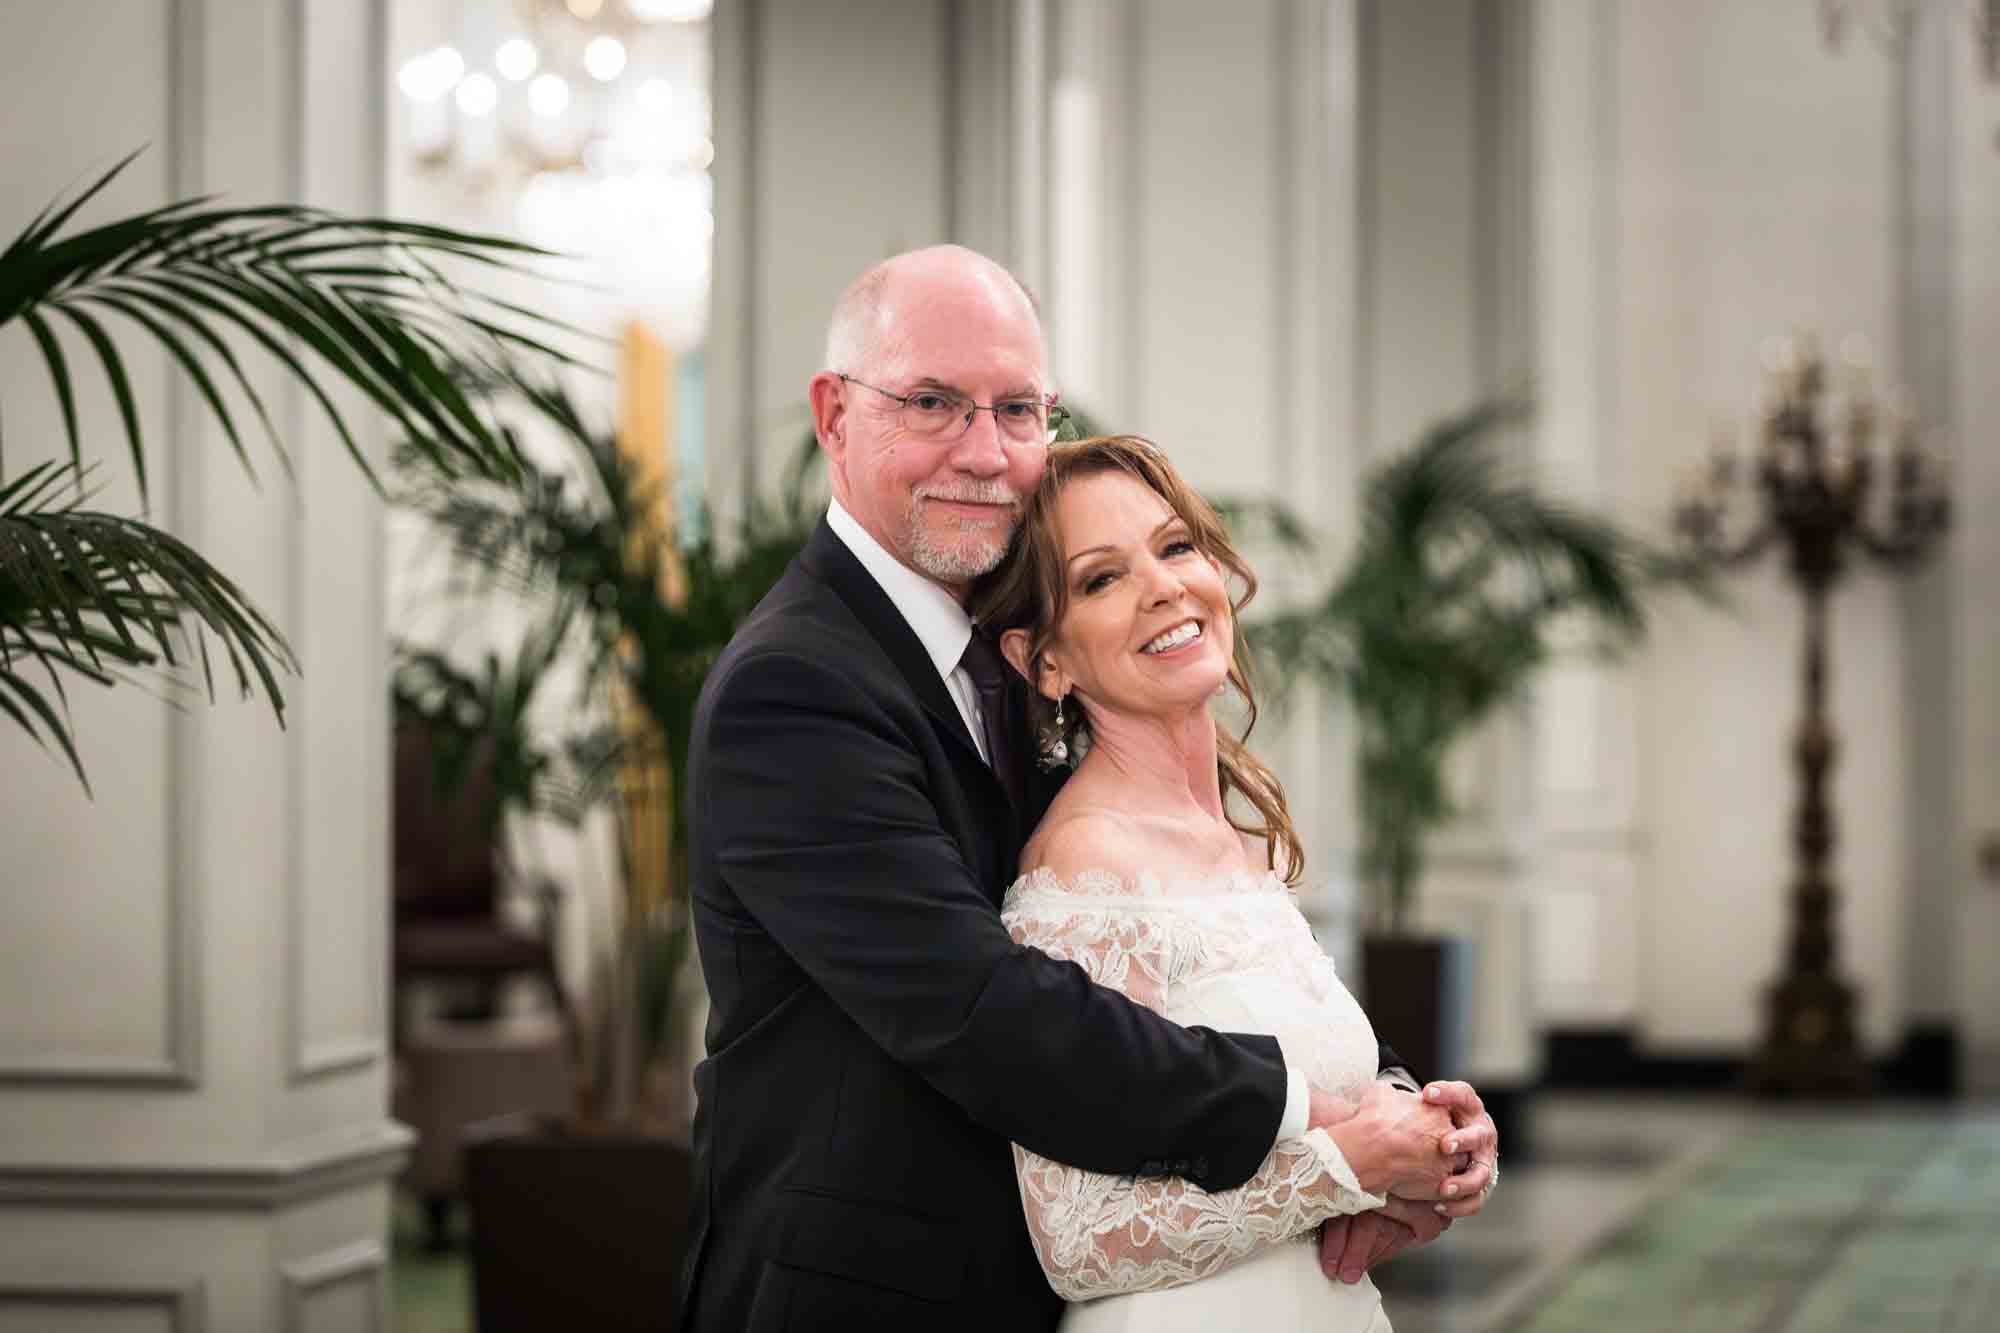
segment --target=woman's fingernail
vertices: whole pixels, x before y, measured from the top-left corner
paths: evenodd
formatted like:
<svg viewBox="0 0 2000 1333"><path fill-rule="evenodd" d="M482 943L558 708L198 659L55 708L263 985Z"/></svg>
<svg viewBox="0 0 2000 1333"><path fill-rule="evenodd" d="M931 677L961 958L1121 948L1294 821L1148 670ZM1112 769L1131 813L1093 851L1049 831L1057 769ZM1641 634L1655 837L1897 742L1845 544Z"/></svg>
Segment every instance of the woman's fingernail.
<svg viewBox="0 0 2000 1333"><path fill-rule="evenodd" d="M1456 1153L1459 1149L1459 1141L1455 1139L1446 1140L1445 1147L1446 1151L1450 1153Z"/></svg>
<svg viewBox="0 0 2000 1333"><path fill-rule="evenodd" d="M1449 1183L1444 1187L1444 1192L1447 1197L1455 1197L1459 1192L1459 1185L1455 1183Z"/></svg>
<svg viewBox="0 0 2000 1333"><path fill-rule="evenodd" d="M1444 1203L1440 1202L1434 1205L1434 1211L1442 1215L1448 1215L1448 1211L1447 1207Z"/></svg>

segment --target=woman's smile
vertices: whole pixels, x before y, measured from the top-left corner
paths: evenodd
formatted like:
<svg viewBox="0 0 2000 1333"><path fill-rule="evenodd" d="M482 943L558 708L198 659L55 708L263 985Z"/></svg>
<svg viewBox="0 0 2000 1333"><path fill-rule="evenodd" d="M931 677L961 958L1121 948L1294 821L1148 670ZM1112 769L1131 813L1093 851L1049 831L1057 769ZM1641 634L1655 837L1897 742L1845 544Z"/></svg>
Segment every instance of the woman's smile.
<svg viewBox="0 0 2000 1333"><path fill-rule="evenodd" d="M1189 618L1180 621L1146 643L1140 652L1157 657L1174 655L1203 641L1204 635L1201 623L1197 619Z"/></svg>

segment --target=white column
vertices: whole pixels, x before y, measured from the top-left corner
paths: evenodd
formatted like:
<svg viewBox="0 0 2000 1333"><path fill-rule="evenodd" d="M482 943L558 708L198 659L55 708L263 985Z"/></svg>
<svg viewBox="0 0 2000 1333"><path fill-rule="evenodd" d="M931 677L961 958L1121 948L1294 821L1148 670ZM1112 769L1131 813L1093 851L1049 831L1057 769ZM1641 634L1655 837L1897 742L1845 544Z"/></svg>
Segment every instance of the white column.
<svg viewBox="0 0 2000 1333"><path fill-rule="evenodd" d="M1619 300L1611 254L1616 200L1614 71L1609 67L1618 15L1613 7L1539 0L1533 11L1536 366L1536 462L1549 487L1600 513L1618 514L1625 452L1618 424L1616 345L1609 336ZM1637 764L1631 669L1599 665L1580 647L1553 660L1538 683L1535 717L1535 802L1540 815L1540 843L1532 888L1536 906L1534 965L1537 1007L1545 1023L1569 1027L1626 1027L1637 1014L1636 896L1639 849L1634 803Z"/></svg>
<svg viewBox="0 0 2000 1333"><path fill-rule="evenodd" d="M1967 1055L1968 1083L1989 1092L2000 1089L2000 920L2000 869L1979 873L1979 848L2000 837L2000 627L2000 604L1993 591L2000 574L2000 396L2000 384L1991 372L1994 348L2000 347L2000 137L2000 89L1976 73L1969 43L1955 44L1945 77L1951 89L1951 325L1953 332L1951 447L1955 472L1956 526L1947 547L1953 608L1959 829L1949 873L1958 932L1953 991Z"/></svg>
<svg viewBox="0 0 2000 1333"><path fill-rule="evenodd" d="M217 673L224 699L173 713L138 689L72 692L96 801L86 801L64 769L10 732L0 739L7 886L0 917L0 1329L130 1327L150 1315L173 1329L386 1329L388 1182L408 1139L386 1116L387 719L379 504L297 389L273 371L254 371L295 462L297 484L266 454L261 491L246 481L222 434L142 338L126 336L147 425L156 520L181 534L238 582L299 650L305 675L289 685L287 730ZM89 8L42 6L11 17L0 59L0 100L9 123L46 125L52 132L14 138L0 186L10 230L61 188L147 141L153 147L82 220L102 220L194 194L223 191L231 202L306 201L363 212L379 208L384 94L379 5L330 0L162 0L119 7L116 23ZM10 471L58 450L53 400L33 354L13 344L0 351ZM87 356L72 355L92 455L104 459L102 508L137 509L116 417Z"/></svg>

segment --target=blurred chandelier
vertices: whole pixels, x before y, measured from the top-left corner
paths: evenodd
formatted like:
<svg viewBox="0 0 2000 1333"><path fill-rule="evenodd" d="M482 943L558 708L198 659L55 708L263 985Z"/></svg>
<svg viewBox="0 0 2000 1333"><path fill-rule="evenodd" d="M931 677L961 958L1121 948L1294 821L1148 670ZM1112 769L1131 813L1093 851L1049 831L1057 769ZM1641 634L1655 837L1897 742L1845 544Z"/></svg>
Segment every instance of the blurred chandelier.
<svg viewBox="0 0 2000 1333"><path fill-rule="evenodd" d="M442 31L448 40L405 60L398 70L404 145L421 173L457 190L472 207L503 212L527 240L602 265L598 273L630 306L648 311L659 331L677 346L698 342L705 324L713 230L712 131L707 42L712 0L457 0Z"/></svg>
<svg viewBox="0 0 2000 1333"><path fill-rule="evenodd" d="M454 176L474 191L546 171L584 171L602 175L639 167L705 171L712 159L705 72L698 69L713 0L477 0L459 7L459 38L404 61L396 80L407 105L410 146L421 168Z"/></svg>

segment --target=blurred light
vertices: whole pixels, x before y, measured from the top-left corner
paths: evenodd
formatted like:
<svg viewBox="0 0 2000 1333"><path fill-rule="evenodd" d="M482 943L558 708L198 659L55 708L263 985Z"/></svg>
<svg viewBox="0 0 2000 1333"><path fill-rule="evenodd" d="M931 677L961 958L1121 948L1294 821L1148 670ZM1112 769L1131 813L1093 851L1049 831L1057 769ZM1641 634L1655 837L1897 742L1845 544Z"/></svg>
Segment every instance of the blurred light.
<svg viewBox="0 0 2000 1333"><path fill-rule="evenodd" d="M413 100L426 103L440 99L458 83L464 72L464 60L453 47L441 46L405 62L398 73L398 83L402 92Z"/></svg>
<svg viewBox="0 0 2000 1333"><path fill-rule="evenodd" d="M511 81L520 82L532 75L538 64L538 54L532 43L524 37L515 36L502 43L495 52L495 64L500 74Z"/></svg>
<svg viewBox="0 0 2000 1333"><path fill-rule="evenodd" d="M636 90L635 96L641 111L650 116L665 115L671 108L673 96L673 85L664 77L652 77L643 81Z"/></svg>
<svg viewBox="0 0 2000 1333"><path fill-rule="evenodd" d="M447 88L455 85L463 77L465 70L465 63L459 52L453 47L447 45L436 48L430 56L438 72L438 77Z"/></svg>
<svg viewBox="0 0 2000 1333"><path fill-rule="evenodd" d="M715 153L713 141L705 138L700 141L695 150L694 163L698 169L706 170L713 164Z"/></svg>
<svg viewBox="0 0 2000 1333"><path fill-rule="evenodd" d="M593 18L599 13L602 7L602 0L567 0L567 8L576 18L586 20Z"/></svg>
<svg viewBox="0 0 2000 1333"><path fill-rule="evenodd" d="M561 77L552 73L544 73L535 77L529 84L528 95L531 109L537 116L552 117L561 115L570 103L570 91L568 85Z"/></svg>
<svg viewBox="0 0 2000 1333"><path fill-rule="evenodd" d="M713 0L627 0L628 9L635 17L648 22L670 21L693 22L707 18L713 10Z"/></svg>
<svg viewBox="0 0 2000 1333"><path fill-rule="evenodd" d="M615 79L625 67L627 56L624 44L616 38L608 35L601 35L589 41L584 54L584 63L589 73L598 80L608 82Z"/></svg>
<svg viewBox="0 0 2000 1333"><path fill-rule="evenodd" d="M465 114L476 117L488 115L494 110L498 99L497 86L490 77L482 73L475 73L465 77L457 86L456 99L459 109Z"/></svg>

